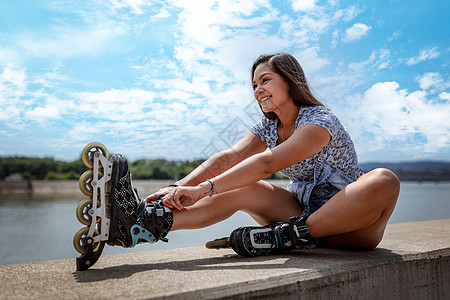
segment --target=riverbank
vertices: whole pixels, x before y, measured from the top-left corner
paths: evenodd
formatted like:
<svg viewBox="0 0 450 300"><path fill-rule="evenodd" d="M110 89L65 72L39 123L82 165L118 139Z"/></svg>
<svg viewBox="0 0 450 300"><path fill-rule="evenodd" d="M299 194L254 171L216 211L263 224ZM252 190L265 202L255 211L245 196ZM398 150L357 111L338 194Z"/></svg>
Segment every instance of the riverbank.
<svg viewBox="0 0 450 300"><path fill-rule="evenodd" d="M0 266L0 299L45 299L81 298L112 299L126 297L136 299L250 299L254 298L299 299L449 299L450 285L450 220L389 224L382 242L376 250L363 252L326 249L298 250L282 255L252 258L239 257L231 249L209 250L203 247L186 248L102 256L97 264L87 271L79 272L75 271L75 259L69 259Z"/></svg>

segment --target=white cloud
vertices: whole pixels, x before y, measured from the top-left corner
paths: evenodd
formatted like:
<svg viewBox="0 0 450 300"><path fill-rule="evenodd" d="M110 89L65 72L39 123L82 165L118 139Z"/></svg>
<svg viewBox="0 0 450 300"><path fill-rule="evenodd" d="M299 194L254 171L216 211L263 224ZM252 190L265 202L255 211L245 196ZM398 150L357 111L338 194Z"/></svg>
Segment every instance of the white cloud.
<svg viewBox="0 0 450 300"><path fill-rule="evenodd" d="M26 74L25 73L25 69L21 68L19 68L11 64L8 65L3 67L2 73L0 75L0 81L1 85L10 84L19 88L23 88L25 85Z"/></svg>
<svg viewBox="0 0 450 300"><path fill-rule="evenodd" d="M25 118L31 120L43 123L47 121L52 119L56 119L60 117L60 112L57 107L47 106L45 107L37 107L25 112L24 114Z"/></svg>
<svg viewBox="0 0 450 300"><path fill-rule="evenodd" d="M111 47L106 48L107 45L111 46L117 37L125 34L127 25L122 23L104 21L91 27L79 29L75 29L68 27L63 27L59 26L55 27L45 36L40 36L33 34L21 34L16 37L16 42L23 51L32 57L46 58L50 59L61 58L67 58L79 55L99 55L115 48Z"/></svg>
<svg viewBox="0 0 450 300"><path fill-rule="evenodd" d="M450 102L446 101L437 103L429 99L427 93L423 91L409 92L401 88L397 82L380 82L373 85L362 95L353 95L348 97L347 108L342 108L342 117L353 136L360 150L369 151L388 148L392 142L401 142L403 146L396 146L398 150L402 151L411 155L415 153L436 153L450 146L450 124L447 119L450 114Z"/></svg>
<svg viewBox="0 0 450 300"><path fill-rule="evenodd" d="M76 97L76 104L80 113L94 115L101 120L119 121L125 119L134 122L138 120L142 120L146 118L146 112L156 110L163 107L159 104L154 103L155 94L154 92L137 89L125 89L123 90L111 89L101 92L84 92L73 95Z"/></svg>
<svg viewBox="0 0 450 300"><path fill-rule="evenodd" d="M335 30L332 32L332 36L331 47L334 48L337 46L340 38L340 34L339 30Z"/></svg>
<svg viewBox="0 0 450 300"><path fill-rule="evenodd" d="M337 20L338 21L342 19L342 21L347 22L348 22L354 19L361 11L358 7L354 6L350 6L344 9L337 9L333 15L333 19Z"/></svg>
<svg viewBox="0 0 450 300"><path fill-rule="evenodd" d="M439 98L443 100L448 101L450 102L450 93L446 92L443 92L439 94Z"/></svg>
<svg viewBox="0 0 450 300"><path fill-rule="evenodd" d="M137 15L141 15L145 13L144 11L145 7L151 6L154 2L155 1L137 0L110 0L112 8L117 9L129 8L132 13Z"/></svg>
<svg viewBox="0 0 450 300"><path fill-rule="evenodd" d="M366 25L362 23L356 23L346 30L343 39L344 42L349 42L354 41L360 39L368 34L368 33L371 29L371 26Z"/></svg>
<svg viewBox="0 0 450 300"><path fill-rule="evenodd" d="M399 37L403 35L403 32L401 31L396 31L394 32L393 32L391 36L387 39L390 43L391 42L398 39Z"/></svg>
<svg viewBox="0 0 450 300"><path fill-rule="evenodd" d="M21 110L19 100L26 93L27 85L26 81L27 77L25 71L25 69L10 65L5 66L0 74L0 121L6 121L6 125L10 122L19 118Z"/></svg>
<svg viewBox="0 0 450 300"><path fill-rule="evenodd" d="M316 7L316 1L318 0L292 0L292 8L296 11L310 11L315 9Z"/></svg>
<svg viewBox="0 0 450 300"><path fill-rule="evenodd" d="M349 68L355 71L362 73L366 72L369 70L383 69L390 68L391 64L391 60L390 59L391 53L389 49L382 48L382 49L372 51L372 52L368 59L364 61L360 62L353 62L349 64Z"/></svg>
<svg viewBox="0 0 450 300"><path fill-rule="evenodd" d="M418 82L420 87L425 90L429 90L432 86L436 88L434 89L429 92L434 93L436 91L441 91L449 87L450 87L450 82L444 82L444 80L441 74L436 72L430 72L426 73L421 76L416 77L417 82Z"/></svg>
<svg viewBox="0 0 450 300"><path fill-rule="evenodd" d="M152 16L152 19L156 20L157 19L164 19L170 17L171 15L170 11L167 9L164 8L160 10L157 14Z"/></svg>
<svg viewBox="0 0 450 300"><path fill-rule="evenodd" d="M438 47L432 47L434 48L430 48L422 49L418 55L411 58L407 60L406 64L410 66L417 64L423 61L434 59L440 56L440 52L438 51Z"/></svg>
<svg viewBox="0 0 450 300"><path fill-rule="evenodd" d="M317 72L330 63L327 59L321 58L318 53L319 53L320 49L319 47L311 47L309 48L304 50L294 54L294 55L298 60L300 63L306 74L309 74Z"/></svg>
<svg viewBox="0 0 450 300"><path fill-rule="evenodd" d="M14 50L9 47L4 45L3 41L1 39L1 34L0 36L0 65L17 64L20 60L20 53L15 52Z"/></svg>
<svg viewBox="0 0 450 300"><path fill-rule="evenodd" d="M67 75L60 72L60 71L56 69L51 72L44 73L33 76L33 77L32 81L30 78L32 84L36 84L46 88L53 88L57 86L62 82L69 81L70 77Z"/></svg>

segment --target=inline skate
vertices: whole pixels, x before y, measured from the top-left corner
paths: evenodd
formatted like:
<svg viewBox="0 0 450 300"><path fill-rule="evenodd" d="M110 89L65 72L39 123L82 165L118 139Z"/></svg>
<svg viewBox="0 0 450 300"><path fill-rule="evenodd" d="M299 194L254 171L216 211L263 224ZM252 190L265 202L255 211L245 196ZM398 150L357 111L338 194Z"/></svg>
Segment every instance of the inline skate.
<svg viewBox="0 0 450 300"><path fill-rule="evenodd" d="M169 232L173 222L172 211L168 208L163 206L160 200L147 203L139 198L137 190L133 187L128 162L121 154L115 155L110 158L107 148L99 143L90 143L84 147L81 157L83 162L89 169L80 176L79 185L81 192L89 197L80 202L76 210L76 215L79 222L86 226L76 233L73 240L75 250L82 254L76 259L77 271L86 270L97 262L104 248L105 243L111 246L132 247L140 243L154 243L159 240L168 241L165 237Z"/></svg>
<svg viewBox="0 0 450 300"><path fill-rule="evenodd" d="M266 255L271 254L285 253L296 248L307 248L317 243L317 240L309 237L309 228L305 225L307 217L297 217L295 216L290 218L289 222L280 222L262 227L256 226L239 227L232 232L229 237L222 238L207 242L205 246L210 249L231 248L238 254L245 257Z"/></svg>

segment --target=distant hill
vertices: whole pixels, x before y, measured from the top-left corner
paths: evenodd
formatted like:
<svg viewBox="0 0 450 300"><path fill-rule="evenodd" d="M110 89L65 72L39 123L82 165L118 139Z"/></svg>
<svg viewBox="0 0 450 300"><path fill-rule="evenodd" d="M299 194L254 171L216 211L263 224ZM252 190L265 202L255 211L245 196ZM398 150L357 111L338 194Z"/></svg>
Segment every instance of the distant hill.
<svg viewBox="0 0 450 300"><path fill-rule="evenodd" d="M400 180L405 181L450 181L450 162L436 161L417 161L413 162L400 162L396 163L386 162L376 162L360 163L361 168L366 172L380 167L389 169L396 173Z"/></svg>

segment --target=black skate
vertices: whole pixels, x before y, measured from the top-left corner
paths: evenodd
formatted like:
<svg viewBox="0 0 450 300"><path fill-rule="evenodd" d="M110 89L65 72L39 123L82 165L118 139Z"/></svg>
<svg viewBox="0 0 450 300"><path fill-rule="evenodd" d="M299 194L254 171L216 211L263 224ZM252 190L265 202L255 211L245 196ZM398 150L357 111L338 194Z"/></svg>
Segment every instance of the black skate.
<svg viewBox="0 0 450 300"><path fill-rule="evenodd" d="M103 250L106 241L109 245L119 245L123 247L133 247L137 244L143 242L154 243L160 239L164 240L172 225L172 214L170 209L164 207L159 201L148 203L141 201L132 185L128 162L120 155L115 155L109 161L106 147L98 143L91 143L84 148L82 154L82 162L91 169L83 173L80 177L79 183L81 191L90 198L83 200L77 207L77 217L80 223L88 226L79 230L74 237L74 247L82 255L77 260L77 271L85 270L92 266L99 258Z"/></svg>
<svg viewBox="0 0 450 300"><path fill-rule="evenodd" d="M170 230L173 222L172 213L170 209L166 207L159 201L147 203L139 198L136 191L132 185L130 172L126 159L120 155L112 156L110 161L113 162L114 167L112 172L110 202L111 202L111 225L110 234L107 244L113 246L118 245L126 248L133 247L137 244L146 242L150 243L154 243L160 239L167 242L166 236Z"/></svg>
<svg viewBox="0 0 450 300"><path fill-rule="evenodd" d="M284 253L296 248L303 248L315 243L316 240L309 237L309 229L305 224L307 218L291 217L289 222L281 222L263 227L241 227L234 230L231 234L229 240L231 246L236 253L242 256L257 256L273 254Z"/></svg>

